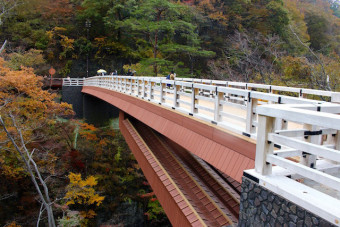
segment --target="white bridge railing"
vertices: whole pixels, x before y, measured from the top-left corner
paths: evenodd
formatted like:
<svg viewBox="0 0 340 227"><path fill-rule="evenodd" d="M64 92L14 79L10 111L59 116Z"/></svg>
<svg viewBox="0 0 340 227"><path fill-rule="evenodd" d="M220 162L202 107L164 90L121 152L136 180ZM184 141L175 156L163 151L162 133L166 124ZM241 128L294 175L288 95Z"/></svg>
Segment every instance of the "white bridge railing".
<svg viewBox="0 0 340 227"><path fill-rule="evenodd" d="M166 80L165 78L151 77L104 76L90 77L85 80L85 86L96 86L121 92L153 102L179 111L201 119L241 134L251 137L256 138L256 130L258 125L256 109L258 105L269 104L312 104L315 108L313 109L328 113L335 104L314 100L304 98L292 97L285 95L274 94L244 89L223 86L223 81L210 81L217 85L209 85L196 82L189 82L177 80ZM277 119L276 124L276 129L283 129L288 127L287 122L283 119ZM334 97L340 96L339 93L334 92L330 95ZM331 110L340 112L340 108L336 109ZM320 91L320 95L324 95L324 91Z"/></svg>
<svg viewBox="0 0 340 227"><path fill-rule="evenodd" d="M85 78L63 78L63 84L61 85L66 86L83 86L84 84L84 82Z"/></svg>
<svg viewBox="0 0 340 227"><path fill-rule="evenodd" d="M340 97L338 92L327 91L321 90L302 88L282 86L271 85L263 84L250 83L240 82L228 81L214 80L204 79L182 78L176 78L177 81L181 81L199 83L211 85L223 86L237 88L242 89L259 91L269 93L275 94L276 93L285 92L286 96L288 92L292 96L306 98L310 95L314 95L318 97L322 97L327 98L332 102L340 102Z"/></svg>
<svg viewBox="0 0 340 227"><path fill-rule="evenodd" d="M113 76L100 76L85 79L84 86L95 86L117 91L149 101L182 112L243 135L257 139L255 170L247 170L246 172L260 179L260 184L302 206L334 224L339 226L340 214L340 152L340 105L333 103L309 99L306 94L330 97L332 101L339 102L339 93L299 88L291 88L275 86L218 81L199 80L188 81L189 79L168 80L164 78ZM331 193L325 194L323 190L315 190L316 187L331 189ZM274 91L286 92L283 94L274 94ZM257 89L266 92L253 91ZM287 96L291 94L298 97Z"/></svg>

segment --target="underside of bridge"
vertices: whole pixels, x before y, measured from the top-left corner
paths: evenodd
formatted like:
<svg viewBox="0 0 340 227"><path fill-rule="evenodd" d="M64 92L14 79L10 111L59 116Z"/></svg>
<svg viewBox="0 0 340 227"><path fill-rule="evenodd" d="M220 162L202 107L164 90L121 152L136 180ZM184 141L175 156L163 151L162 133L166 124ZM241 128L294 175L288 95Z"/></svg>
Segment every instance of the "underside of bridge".
<svg viewBox="0 0 340 227"><path fill-rule="evenodd" d="M87 86L82 89L83 93L94 96L111 104L168 138L175 142L193 154L204 160L225 174L231 177L240 183L242 180L243 170L254 168L255 161L255 142L246 136L242 136L218 127L212 124L208 124L202 121L195 119L191 116L162 106L155 103L151 103L141 99L122 93L106 89L95 87ZM93 111L102 111L97 109Z"/></svg>
<svg viewBox="0 0 340 227"><path fill-rule="evenodd" d="M81 92L94 96L111 104L120 109L120 129L140 166L166 213L173 226L235 226L238 222L240 206L240 186L243 170L253 168L255 156L255 143L247 137L236 135L231 132L217 127L171 109L166 108L156 103L151 103L129 95L97 87L85 86Z"/></svg>
<svg viewBox="0 0 340 227"><path fill-rule="evenodd" d="M218 171L196 156L186 150L169 139L163 136L137 120L121 112L120 115L120 128L129 146L136 158L144 173L171 222L175 226L232 226L237 224L239 212L239 183L231 179L223 177Z"/></svg>

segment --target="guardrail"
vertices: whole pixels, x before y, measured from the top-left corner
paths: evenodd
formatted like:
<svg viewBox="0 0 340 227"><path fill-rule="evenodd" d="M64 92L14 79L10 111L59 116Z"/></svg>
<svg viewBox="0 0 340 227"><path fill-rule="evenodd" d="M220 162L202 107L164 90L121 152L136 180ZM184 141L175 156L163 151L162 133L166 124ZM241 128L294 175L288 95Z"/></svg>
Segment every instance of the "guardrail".
<svg viewBox="0 0 340 227"><path fill-rule="evenodd" d="M312 104L316 110L324 112L335 111L340 113L340 107L337 105L321 101L276 94L265 93L257 91L248 90L222 86L201 84L196 82L190 82L175 80L168 80L164 78L150 77L105 76L98 76L85 79L85 86L97 86L126 93L179 111L220 126L246 136L255 138L258 124L256 108L260 105L269 104ZM288 127L287 123L282 116L282 119L276 119L276 129L284 129ZM334 109L330 110L331 106Z"/></svg>
<svg viewBox="0 0 340 227"><path fill-rule="evenodd" d="M259 174L258 178L261 179L261 185L270 189L283 196L288 197L293 201L303 206L336 225L340 226L340 150L340 115L333 113L338 113L337 107L330 107L328 113L324 113L312 110L316 107L312 105L268 105L257 108L259 126L257 134L256 159L255 162L255 172ZM275 119L283 118L287 121L301 124L305 127L301 129L279 130L275 129ZM296 183L301 182L302 186Z"/></svg>
<svg viewBox="0 0 340 227"><path fill-rule="evenodd" d="M63 84L61 85L66 86L83 86L84 84L85 78L63 78Z"/></svg>

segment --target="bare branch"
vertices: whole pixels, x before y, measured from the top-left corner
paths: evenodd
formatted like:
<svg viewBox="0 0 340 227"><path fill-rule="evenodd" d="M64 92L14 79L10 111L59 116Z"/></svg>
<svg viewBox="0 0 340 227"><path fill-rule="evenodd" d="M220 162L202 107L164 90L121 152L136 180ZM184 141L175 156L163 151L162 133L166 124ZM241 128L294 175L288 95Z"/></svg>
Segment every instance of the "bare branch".
<svg viewBox="0 0 340 227"><path fill-rule="evenodd" d="M43 204L42 202L40 209L38 218L37 223L37 225L35 226L39 227L39 224L41 217L42 214L45 209L45 207L43 210Z"/></svg>
<svg viewBox="0 0 340 227"><path fill-rule="evenodd" d="M5 41L0 49L0 55L5 48L7 43L7 40L5 40Z"/></svg>
<svg viewBox="0 0 340 227"><path fill-rule="evenodd" d="M16 129L19 135L22 146L22 147L25 152L21 150L11 134L8 130L1 116L0 117L0 123L2 126L7 136L10 140L17 151L20 155L25 164L26 168L30 175L33 183L45 208L47 210L48 218L48 222L50 227L55 227L55 221L53 216L53 212L50 201L47 187L41 176L37 166L34 160L31 158L29 153L25 145L24 139L20 129L16 124L14 117L10 114L12 122ZM37 174L40 182L43 186L46 198L43 195L38 184L37 179L36 181L34 172ZM32 163L34 167L34 171L32 169L30 165L30 163ZM25 157L25 154L26 152L26 154L29 160Z"/></svg>
<svg viewBox="0 0 340 227"><path fill-rule="evenodd" d="M14 193L10 194L5 194L0 197L0 201L3 200L4 200L17 195L17 193Z"/></svg>

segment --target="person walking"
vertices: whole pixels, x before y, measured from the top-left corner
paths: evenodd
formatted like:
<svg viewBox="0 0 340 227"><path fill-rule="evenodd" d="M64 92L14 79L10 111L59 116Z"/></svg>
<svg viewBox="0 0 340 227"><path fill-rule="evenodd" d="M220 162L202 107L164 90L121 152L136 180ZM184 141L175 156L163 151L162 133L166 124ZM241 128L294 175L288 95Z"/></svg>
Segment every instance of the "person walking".
<svg viewBox="0 0 340 227"><path fill-rule="evenodd" d="M176 75L173 70L172 70L170 74L167 75L166 79L170 80L174 80ZM167 86L169 89L171 85L169 84L167 84Z"/></svg>
<svg viewBox="0 0 340 227"><path fill-rule="evenodd" d="M129 76L134 76L134 74L131 69L128 69L128 71L126 75Z"/></svg>

